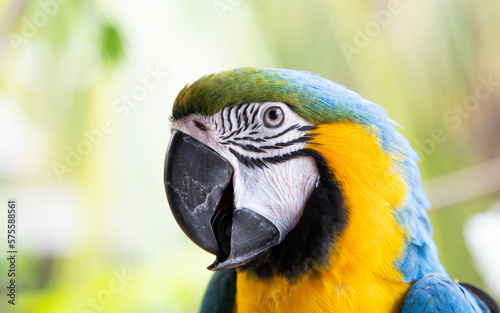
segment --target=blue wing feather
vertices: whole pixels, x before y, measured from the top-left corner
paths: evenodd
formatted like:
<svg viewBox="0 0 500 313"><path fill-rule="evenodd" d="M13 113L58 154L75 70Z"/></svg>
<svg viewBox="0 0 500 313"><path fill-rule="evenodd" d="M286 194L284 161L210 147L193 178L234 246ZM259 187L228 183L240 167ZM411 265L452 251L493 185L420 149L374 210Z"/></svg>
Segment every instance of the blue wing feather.
<svg viewBox="0 0 500 313"><path fill-rule="evenodd" d="M236 290L236 269L229 269L227 270L219 271L214 274L208 286L201 306L200 313L211 313L215 312L220 313L231 313L234 307Z"/></svg>
<svg viewBox="0 0 500 313"><path fill-rule="evenodd" d="M469 292L469 290L445 276L438 274L431 274L425 276L420 279L413 285L405 299L401 308L400 312L404 313L427 312L465 312L463 313L475 312L484 313L491 312L487 305L473 293Z"/></svg>

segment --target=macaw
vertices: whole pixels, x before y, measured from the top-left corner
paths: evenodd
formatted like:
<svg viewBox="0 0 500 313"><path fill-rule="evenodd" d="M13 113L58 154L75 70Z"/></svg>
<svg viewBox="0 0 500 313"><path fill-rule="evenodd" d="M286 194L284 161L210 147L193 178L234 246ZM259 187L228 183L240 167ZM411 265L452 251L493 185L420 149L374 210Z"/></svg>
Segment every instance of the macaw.
<svg viewBox="0 0 500 313"><path fill-rule="evenodd" d="M421 183L416 154L381 107L340 85L309 72L267 68L241 68L205 76L181 90L174 103L171 120L172 134L165 160L165 186L169 205L179 226L193 242L216 257L209 269L215 271L201 305L202 312L499 312L497 304L486 293L471 285L458 283L451 279L440 262L426 210L430 205Z"/></svg>

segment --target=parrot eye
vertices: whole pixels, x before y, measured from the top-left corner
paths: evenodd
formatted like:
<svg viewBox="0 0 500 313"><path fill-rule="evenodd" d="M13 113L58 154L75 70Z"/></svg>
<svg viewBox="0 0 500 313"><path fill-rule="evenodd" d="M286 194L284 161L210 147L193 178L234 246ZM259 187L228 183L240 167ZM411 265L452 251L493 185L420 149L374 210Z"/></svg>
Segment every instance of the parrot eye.
<svg viewBox="0 0 500 313"><path fill-rule="evenodd" d="M267 109L264 114L264 123L266 127L272 128L276 128L282 125L284 121L284 113L283 111L280 107L274 106Z"/></svg>

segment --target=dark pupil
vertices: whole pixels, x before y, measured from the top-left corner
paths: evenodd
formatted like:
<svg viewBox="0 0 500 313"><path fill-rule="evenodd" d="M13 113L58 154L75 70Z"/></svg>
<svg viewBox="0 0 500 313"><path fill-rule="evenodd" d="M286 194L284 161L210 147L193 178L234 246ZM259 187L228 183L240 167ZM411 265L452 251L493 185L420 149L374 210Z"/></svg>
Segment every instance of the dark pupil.
<svg viewBox="0 0 500 313"><path fill-rule="evenodd" d="M271 120L275 120L279 118L278 117L277 110L271 110L269 113L269 117Z"/></svg>

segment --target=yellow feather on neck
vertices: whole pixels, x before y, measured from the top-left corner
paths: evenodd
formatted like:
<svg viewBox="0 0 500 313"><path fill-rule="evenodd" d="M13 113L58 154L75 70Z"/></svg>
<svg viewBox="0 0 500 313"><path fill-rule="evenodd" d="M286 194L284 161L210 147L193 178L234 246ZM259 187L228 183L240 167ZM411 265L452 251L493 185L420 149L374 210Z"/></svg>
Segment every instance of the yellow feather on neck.
<svg viewBox="0 0 500 313"><path fill-rule="evenodd" d="M403 181L392 169L394 160L382 151L376 136L372 134L368 128L352 123L334 123L320 126L313 132L314 138L307 147L322 154L335 177L343 194L348 214L347 225L341 234L337 237L333 251L330 257L330 264L316 272L305 275L293 283L282 277L275 277L265 280L260 280L250 273L238 270L237 275L237 289L235 313L266 312L397 312L410 285L403 282L401 273L396 269L395 262L403 251L405 234L395 221L393 212L398 206L402 205L406 187Z"/></svg>

